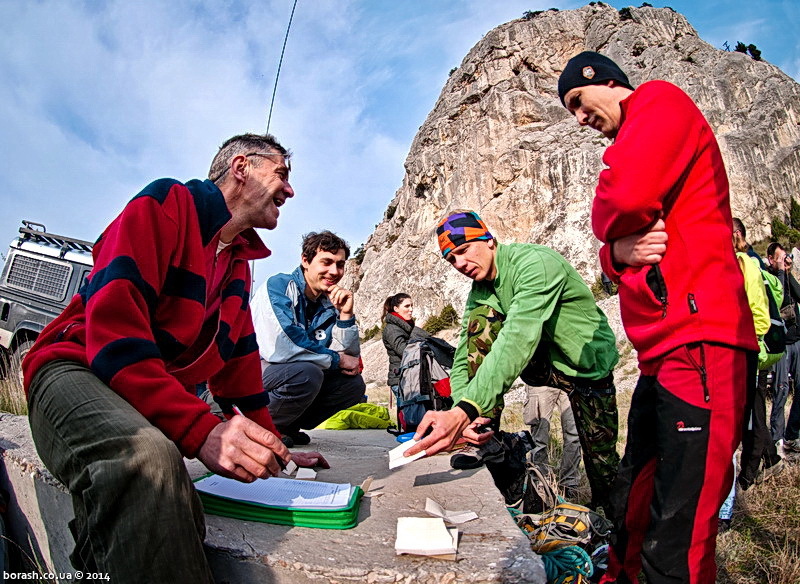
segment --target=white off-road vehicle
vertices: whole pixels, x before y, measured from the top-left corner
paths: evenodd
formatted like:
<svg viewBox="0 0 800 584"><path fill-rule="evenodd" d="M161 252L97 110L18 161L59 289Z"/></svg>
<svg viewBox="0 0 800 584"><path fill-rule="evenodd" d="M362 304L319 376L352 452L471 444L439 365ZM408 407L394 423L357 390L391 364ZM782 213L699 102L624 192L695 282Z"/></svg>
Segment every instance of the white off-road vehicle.
<svg viewBox="0 0 800 584"><path fill-rule="evenodd" d="M92 243L74 238L48 233L44 225L30 221L23 221L18 236L11 242L0 277L0 377L19 371L19 364L45 326L60 314L80 288L93 265Z"/></svg>

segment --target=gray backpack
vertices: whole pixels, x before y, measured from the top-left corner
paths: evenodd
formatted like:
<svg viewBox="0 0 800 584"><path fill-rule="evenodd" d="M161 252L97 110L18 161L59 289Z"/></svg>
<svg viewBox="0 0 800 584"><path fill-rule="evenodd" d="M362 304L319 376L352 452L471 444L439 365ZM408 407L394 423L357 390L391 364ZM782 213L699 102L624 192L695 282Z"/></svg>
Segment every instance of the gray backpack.
<svg viewBox="0 0 800 584"><path fill-rule="evenodd" d="M449 373L452 366L455 349L452 345L435 337L410 340L404 351L398 372L400 379L397 400L398 425L400 433L415 431L427 410L445 410L452 407L452 400L450 396Z"/></svg>

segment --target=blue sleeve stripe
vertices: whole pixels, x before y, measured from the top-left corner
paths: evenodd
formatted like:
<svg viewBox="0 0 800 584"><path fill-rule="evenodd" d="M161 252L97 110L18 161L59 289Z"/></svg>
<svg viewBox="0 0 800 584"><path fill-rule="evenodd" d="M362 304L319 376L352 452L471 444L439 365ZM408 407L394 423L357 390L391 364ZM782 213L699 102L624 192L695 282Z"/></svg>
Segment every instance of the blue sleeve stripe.
<svg viewBox="0 0 800 584"><path fill-rule="evenodd" d="M197 302L204 306L206 298L206 280L201 276L188 270L170 265L167 272L162 292L164 294L175 297L183 298Z"/></svg>
<svg viewBox="0 0 800 584"><path fill-rule="evenodd" d="M231 358L238 358L258 351L258 347L255 332L239 339L235 345Z"/></svg>
<svg viewBox="0 0 800 584"><path fill-rule="evenodd" d="M221 297L223 302L228 298L234 296L238 297L242 299L241 310L246 310L249 302L249 294L245 289L245 282L241 279L235 279L229 283L221 293Z"/></svg>
<svg viewBox="0 0 800 584"><path fill-rule="evenodd" d="M152 315L157 305L157 295L155 289L144 280L133 258L126 256L117 256L109 264L92 275L90 280L81 288L80 293L85 307L91 298L104 287L115 280L127 280L140 292Z"/></svg>
<svg viewBox="0 0 800 584"><path fill-rule="evenodd" d="M230 220L231 216L221 192L217 186L210 180L191 180L185 185L193 197L204 247L208 244L217 232Z"/></svg>
<svg viewBox="0 0 800 584"><path fill-rule="evenodd" d="M235 348L235 344L230 338L230 332L231 328L229 324L223 321L221 321L219 325L219 329L215 338L219 353L223 361L227 362L231 357Z"/></svg>
<svg viewBox="0 0 800 584"><path fill-rule="evenodd" d="M160 204L163 204L167 197L172 187L177 184L182 184L175 179L163 178L154 181L147 185L144 189L134 196L132 200L144 197L149 197L155 200Z"/></svg>
<svg viewBox="0 0 800 584"><path fill-rule="evenodd" d="M153 332L156 343L159 350L165 361L169 362L173 361L185 351L188 347L175 339L175 337L167 331L162 329L154 329Z"/></svg>
<svg viewBox="0 0 800 584"><path fill-rule="evenodd" d="M208 245L212 239L226 223L230 220L231 216L221 192L217 186L209 180L191 180L184 185L175 179L163 178L152 182L133 198L149 197L161 204L166 200L172 188L177 185L186 186L194 200L194 205L196 210L203 243L203 247Z"/></svg>
<svg viewBox="0 0 800 584"><path fill-rule="evenodd" d="M161 359L162 357L155 343L147 339L127 337L113 341L102 348L95 357L91 364L91 369L104 383L109 384L112 378L121 370L130 365L152 358Z"/></svg>

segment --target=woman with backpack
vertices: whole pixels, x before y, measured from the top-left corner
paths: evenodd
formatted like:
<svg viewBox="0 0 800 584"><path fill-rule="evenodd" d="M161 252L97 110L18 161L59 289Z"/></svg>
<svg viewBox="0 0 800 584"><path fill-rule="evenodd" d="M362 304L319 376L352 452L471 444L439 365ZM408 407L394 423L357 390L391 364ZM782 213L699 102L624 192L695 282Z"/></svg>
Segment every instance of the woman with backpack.
<svg viewBox="0 0 800 584"><path fill-rule="evenodd" d="M384 303L382 319L385 324L381 338L389 356L389 368L387 382L396 398L399 390L399 370L404 350L411 338L423 338L431 336L426 331L416 326L413 317L413 301L409 295L401 292L387 298Z"/></svg>

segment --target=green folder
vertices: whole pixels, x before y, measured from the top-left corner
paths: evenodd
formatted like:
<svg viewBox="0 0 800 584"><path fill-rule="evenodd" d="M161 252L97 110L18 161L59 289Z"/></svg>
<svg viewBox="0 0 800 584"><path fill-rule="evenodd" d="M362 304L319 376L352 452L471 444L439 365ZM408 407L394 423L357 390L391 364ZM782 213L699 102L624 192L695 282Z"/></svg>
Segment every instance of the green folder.
<svg viewBox="0 0 800 584"><path fill-rule="evenodd" d="M206 513L250 521L255 521L285 525L327 529L348 529L354 527L357 523L360 501L364 493L360 486L354 486L347 505L342 507L320 509L316 508L312 509L279 507L248 501L229 498L198 491ZM205 478L210 475L206 475L194 480L196 482Z"/></svg>

